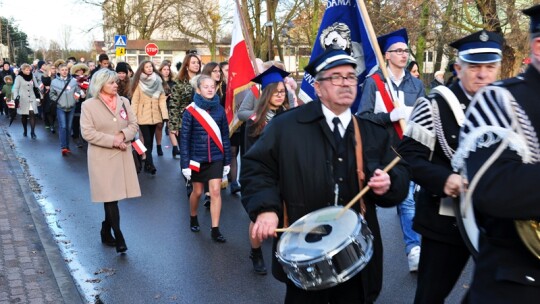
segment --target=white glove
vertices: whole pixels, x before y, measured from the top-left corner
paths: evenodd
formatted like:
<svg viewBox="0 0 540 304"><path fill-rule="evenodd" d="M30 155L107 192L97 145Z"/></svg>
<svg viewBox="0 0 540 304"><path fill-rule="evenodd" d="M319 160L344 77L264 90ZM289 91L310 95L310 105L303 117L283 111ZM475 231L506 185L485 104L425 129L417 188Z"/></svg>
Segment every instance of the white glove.
<svg viewBox="0 0 540 304"><path fill-rule="evenodd" d="M224 165L223 172L223 176L226 176L230 171L230 165L226 165L225 167Z"/></svg>
<svg viewBox="0 0 540 304"><path fill-rule="evenodd" d="M192 170L188 168L184 169L182 169L182 173L187 180L190 180L191 178Z"/></svg>
<svg viewBox="0 0 540 304"><path fill-rule="evenodd" d="M401 106L394 108L390 114L390 120L393 122L399 121L400 119L404 119L408 116L407 115L406 107L402 106Z"/></svg>

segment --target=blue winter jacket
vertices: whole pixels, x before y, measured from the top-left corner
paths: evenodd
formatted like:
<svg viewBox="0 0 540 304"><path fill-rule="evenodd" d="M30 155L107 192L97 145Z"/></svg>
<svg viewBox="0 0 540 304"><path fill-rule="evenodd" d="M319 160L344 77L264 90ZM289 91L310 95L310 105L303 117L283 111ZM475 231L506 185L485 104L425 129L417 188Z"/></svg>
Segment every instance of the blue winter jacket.
<svg viewBox="0 0 540 304"><path fill-rule="evenodd" d="M182 120L180 144L181 166L182 169L188 168L190 160L201 163L209 163L223 160L223 165L230 165L231 159L229 133L229 127L224 108L219 104L210 110L209 114L220 128L224 152L222 153L203 127L191 114L188 110L184 111Z"/></svg>

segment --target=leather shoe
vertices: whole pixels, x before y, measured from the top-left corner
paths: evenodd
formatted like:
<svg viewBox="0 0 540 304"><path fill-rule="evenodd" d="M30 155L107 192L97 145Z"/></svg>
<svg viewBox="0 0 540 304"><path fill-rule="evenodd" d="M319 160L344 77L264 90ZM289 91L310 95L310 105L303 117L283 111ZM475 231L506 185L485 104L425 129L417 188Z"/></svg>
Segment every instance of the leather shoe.
<svg viewBox="0 0 540 304"><path fill-rule="evenodd" d="M261 250L259 249L255 251L253 250L251 251L250 258L252 260L254 272L261 275L265 275L267 274L267 270L265 264Z"/></svg>

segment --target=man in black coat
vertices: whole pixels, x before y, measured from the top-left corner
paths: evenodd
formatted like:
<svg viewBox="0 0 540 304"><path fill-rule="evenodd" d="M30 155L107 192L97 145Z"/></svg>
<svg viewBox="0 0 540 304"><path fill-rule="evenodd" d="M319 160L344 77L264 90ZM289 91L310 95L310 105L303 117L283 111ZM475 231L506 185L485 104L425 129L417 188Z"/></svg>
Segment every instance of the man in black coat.
<svg viewBox="0 0 540 304"><path fill-rule="evenodd" d="M279 280L286 283L286 303L374 303L382 288L382 244L375 206L388 207L394 206L403 200L408 193L409 173L408 167L402 161L386 174L382 169L397 156L390 149L390 138L384 126L351 115L350 107L356 96L358 83L355 70L356 61L342 50L329 48L306 67L306 71L316 76L314 85L318 100L276 116L269 124L260 138L244 157L241 170L242 186L242 201L254 225L252 235L261 239L275 237L274 248L277 242L276 229L284 224L284 208L289 224L294 222L310 212L336 204L345 206L359 191L359 186L355 153L355 135L352 119L356 119L359 124L363 154L361 180L372 189L364 196L365 211L364 216L373 235L373 257L362 271L345 282L330 288L314 291L307 291L296 286L285 274L277 259L273 260L273 275ZM359 213L360 207L357 203L353 208Z"/></svg>
<svg viewBox="0 0 540 304"><path fill-rule="evenodd" d="M472 197L472 205L480 232L479 251L472 283L464 303L537 303L540 298L540 253L539 246L540 192L537 188L540 177L540 107L538 100L540 93L540 4L523 11L527 15L531 17L530 37L531 63L525 73L517 77L498 82L479 91L472 102L466 118L467 122L460 134L460 146L452 162L455 168L461 168L469 181L468 196ZM524 223L527 228L521 230L516 228L523 220L532 220Z"/></svg>
<svg viewBox="0 0 540 304"><path fill-rule="evenodd" d="M458 145L458 136L460 128L464 123L464 112L476 92L482 87L495 81L499 71L502 57L502 37L497 34L486 31L479 31L454 42L450 45L458 50L458 57L454 66L459 80L448 88L441 86L435 87L427 98L420 98L416 103L412 113L402 142L399 147L399 152L411 166L413 174L412 178L421 188L416 197L416 211L413 228L422 235L422 250L420 256L416 294L414 303L443 303L458 279L469 258L470 253L459 231L453 208L454 201L459 196L462 177L452 169L451 160Z"/></svg>

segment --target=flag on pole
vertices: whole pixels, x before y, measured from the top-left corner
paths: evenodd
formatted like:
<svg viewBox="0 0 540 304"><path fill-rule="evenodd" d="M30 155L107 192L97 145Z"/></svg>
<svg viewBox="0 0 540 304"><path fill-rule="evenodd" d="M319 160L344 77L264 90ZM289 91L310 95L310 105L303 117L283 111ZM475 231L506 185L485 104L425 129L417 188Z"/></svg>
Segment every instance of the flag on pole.
<svg viewBox="0 0 540 304"><path fill-rule="evenodd" d="M143 155L147 150L143 143L142 143L139 138L131 143L133 148L136 150L139 155Z"/></svg>
<svg viewBox="0 0 540 304"><path fill-rule="evenodd" d="M361 94L361 86L369 72L377 65L377 58L365 24L356 1L328 1L328 5L325 12L313 47L310 61L320 55L327 48L333 45L337 45L349 53L357 60L358 88L358 93L355 101L351 108L353 114L358 110ZM315 99L314 85L315 77L305 72L298 97L305 103L309 102Z"/></svg>
<svg viewBox="0 0 540 304"><path fill-rule="evenodd" d="M235 96L239 93L251 87L255 95L258 96L258 92L251 81L256 76L249 56L246 42L242 31L242 27L238 10L236 9L234 13L231 47L229 62L229 68L225 108L226 116L230 126L237 121L235 113L236 104L235 101Z"/></svg>

